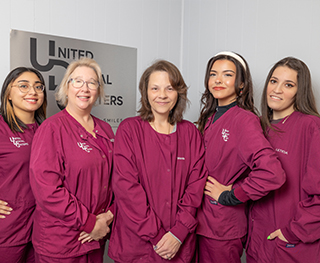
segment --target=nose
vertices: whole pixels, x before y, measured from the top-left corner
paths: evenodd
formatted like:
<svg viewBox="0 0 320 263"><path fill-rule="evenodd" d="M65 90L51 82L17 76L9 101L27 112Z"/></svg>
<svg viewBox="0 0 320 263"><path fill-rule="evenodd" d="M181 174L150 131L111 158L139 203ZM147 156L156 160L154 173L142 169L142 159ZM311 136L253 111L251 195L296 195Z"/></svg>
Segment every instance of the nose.
<svg viewBox="0 0 320 263"><path fill-rule="evenodd" d="M28 94L34 94L32 95L38 94L36 91L34 86L33 85L31 86L30 84L30 90L29 88Z"/></svg>
<svg viewBox="0 0 320 263"><path fill-rule="evenodd" d="M84 82L84 84L81 88L81 90L84 90L86 92L90 91L88 84L88 82Z"/></svg>
<svg viewBox="0 0 320 263"><path fill-rule="evenodd" d="M281 84L278 84L274 86L273 91L273 92L277 93L281 93L282 91L282 89Z"/></svg>
<svg viewBox="0 0 320 263"><path fill-rule="evenodd" d="M166 98L167 97L166 90L167 89L160 89L160 92L159 97L162 98Z"/></svg>
<svg viewBox="0 0 320 263"><path fill-rule="evenodd" d="M216 76L215 81L216 85L217 84L221 83L220 77L218 76Z"/></svg>

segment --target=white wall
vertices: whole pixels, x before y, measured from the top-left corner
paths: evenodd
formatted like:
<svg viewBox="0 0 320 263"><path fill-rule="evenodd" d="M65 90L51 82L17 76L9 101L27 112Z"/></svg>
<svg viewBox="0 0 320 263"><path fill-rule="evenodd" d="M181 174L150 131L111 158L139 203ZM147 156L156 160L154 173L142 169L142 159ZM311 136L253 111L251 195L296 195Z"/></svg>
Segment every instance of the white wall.
<svg viewBox="0 0 320 263"><path fill-rule="evenodd" d="M320 35L319 31L320 23L320 0L314 0L210 0L184 0L184 6L182 71L186 81L190 86L189 96L192 100L192 106L186 115L187 119L196 120L199 113L199 101L204 88L203 80L207 61L218 52L224 50L232 50L244 56L249 64L255 86L255 101L257 107L260 103L260 98L266 76L272 65L279 60L287 56L293 56L301 59L309 66L313 78L315 94L320 108L320 68L318 64L320 60Z"/></svg>
<svg viewBox="0 0 320 263"><path fill-rule="evenodd" d="M190 87L189 92L191 106L184 117L195 122L199 113L199 100L204 89L203 81L206 63L210 57L222 50L232 50L241 54L246 58L250 66L255 86L256 105L259 106L261 91L267 72L274 63L285 56L295 56L305 61L312 72L317 100L320 101L320 68L317 64L320 57L320 35L317 30L320 25L320 0L314 0L159 0L5 0L0 3L1 14L0 19L0 55L2 59L0 66L0 83L9 71L10 42L9 35L11 28L15 29L94 41L138 48L137 80L145 69L156 59L160 58L169 60L178 66L182 72L187 83ZM137 94L137 103L140 98Z"/></svg>
<svg viewBox="0 0 320 263"><path fill-rule="evenodd" d="M10 68L10 38L9 40L10 29L14 29L93 41L137 48L138 52L137 79L139 80L140 76L145 68L149 66L155 60L161 58L169 60L175 64L180 68L179 64L181 56L180 51L181 44L182 12L182 0L2 0L0 3L1 14L0 19L0 55L2 63L0 63L0 83L2 83ZM125 78L126 72L122 72ZM138 93L137 100L140 98Z"/></svg>
<svg viewBox="0 0 320 263"><path fill-rule="evenodd" d="M189 98L192 104L184 117L195 122L199 113L199 100L204 88L203 81L206 63L210 57L222 50L232 50L239 53L245 57L249 63L255 85L256 101L258 106L264 80L271 66L280 59L286 56L295 56L305 61L309 67L313 77L316 96L319 107L320 93L320 67L318 63L320 59L320 36L319 32L320 20L320 0L178 0L2 0L0 4L1 15L0 20L0 82L2 82L10 69L9 33L11 28L21 30L132 47L138 48L138 57L137 74L138 80L144 69L156 59L160 58L169 60L178 66L182 72L189 87Z"/></svg>

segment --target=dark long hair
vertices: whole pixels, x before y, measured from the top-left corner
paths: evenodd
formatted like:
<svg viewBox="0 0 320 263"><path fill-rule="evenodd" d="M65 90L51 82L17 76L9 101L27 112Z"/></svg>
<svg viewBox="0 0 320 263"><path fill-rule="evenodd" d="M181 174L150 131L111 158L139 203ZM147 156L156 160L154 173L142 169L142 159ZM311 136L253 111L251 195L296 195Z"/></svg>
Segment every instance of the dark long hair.
<svg viewBox="0 0 320 263"><path fill-rule="evenodd" d="M241 57L245 63L246 69L243 66L238 60L231 56L222 54L214 56L208 61L206 71L204 82L205 90L201 98L201 103L202 109L197 123L199 131L203 133L204 129L209 117L214 114L218 105L218 100L214 98L210 91L208 86L208 82L210 77L210 72L213 65L217 60L228 60L234 63L236 68L235 90L237 97L237 105L242 108L257 114L257 110L254 106L253 95L253 87L251 75L248 64L243 57L236 53L235 54Z"/></svg>
<svg viewBox="0 0 320 263"><path fill-rule="evenodd" d="M305 114L312 115L320 117L317 109L312 87L311 75L309 70L306 64L302 61L296 58L292 57L286 57L277 62L270 70L266 79L262 96L261 103L261 125L264 132L266 134L268 127L272 128L270 121L272 120L273 113L272 109L268 106L267 99L267 87L275 69L281 66L289 68L297 72L297 92L294 99L294 110L301 112Z"/></svg>
<svg viewBox="0 0 320 263"><path fill-rule="evenodd" d="M174 90L176 90L178 94L178 98L176 103L170 113L168 117L168 122L171 124L181 121L183 117L183 114L186 109L188 101L187 96L187 87L181 74L178 68L173 64L165 60L159 60L146 69L140 78L139 89L141 95L140 102L141 106L138 112L143 120L152 121L154 120L154 118L148 98L148 87L150 76L153 72L160 71L167 72L169 76L170 83Z"/></svg>
<svg viewBox="0 0 320 263"><path fill-rule="evenodd" d="M8 125L13 132L25 132L22 130L27 128L26 124L25 124L15 115L12 103L9 99L10 92L12 87L12 83L21 75L26 72L30 72L35 74L39 79L44 86L45 84L44 79L40 72L32 68L22 67L18 67L11 71L7 76L3 84L1 92L1 103L0 112L4 120ZM38 124L41 124L45 120L46 116L47 97L46 90L44 90L44 99L43 103L40 108L35 111L35 119Z"/></svg>

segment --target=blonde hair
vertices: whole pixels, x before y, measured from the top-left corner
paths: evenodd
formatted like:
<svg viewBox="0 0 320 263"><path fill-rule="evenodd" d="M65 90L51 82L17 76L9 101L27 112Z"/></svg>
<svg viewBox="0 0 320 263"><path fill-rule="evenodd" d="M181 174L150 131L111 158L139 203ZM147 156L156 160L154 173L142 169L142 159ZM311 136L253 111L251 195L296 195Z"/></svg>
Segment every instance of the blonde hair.
<svg viewBox="0 0 320 263"><path fill-rule="evenodd" d="M78 60L71 63L68 67L63 78L56 94L56 99L60 105L65 107L67 105L68 101L67 95L68 87L68 82L69 84L71 74L73 73L76 68L81 67L87 67L92 68L95 72L97 76L99 84L98 90L99 98L103 100L104 94L104 83L100 66L98 64L95 60L88 58L82 58Z"/></svg>

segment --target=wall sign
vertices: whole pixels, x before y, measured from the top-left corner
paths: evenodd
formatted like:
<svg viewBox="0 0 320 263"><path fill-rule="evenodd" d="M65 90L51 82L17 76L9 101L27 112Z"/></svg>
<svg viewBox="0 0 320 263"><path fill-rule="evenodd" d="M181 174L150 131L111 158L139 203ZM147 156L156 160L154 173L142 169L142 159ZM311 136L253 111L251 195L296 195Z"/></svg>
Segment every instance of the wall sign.
<svg viewBox="0 0 320 263"><path fill-rule="evenodd" d="M48 96L48 104L47 113L48 117L60 111L55 99L55 92L62 79L66 69L69 63L82 57L87 57L95 59L100 66L102 70L105 87L105 96L103 100L98 101L92 111L93 115L109 123L115 131L122 120L128 117L136 115L136 84L137 62L137 49L133 48L81 40L16 30L11 30L10 39L10 68L13 69L19 66L33 67L41 72L45 79Z"/></svg>

